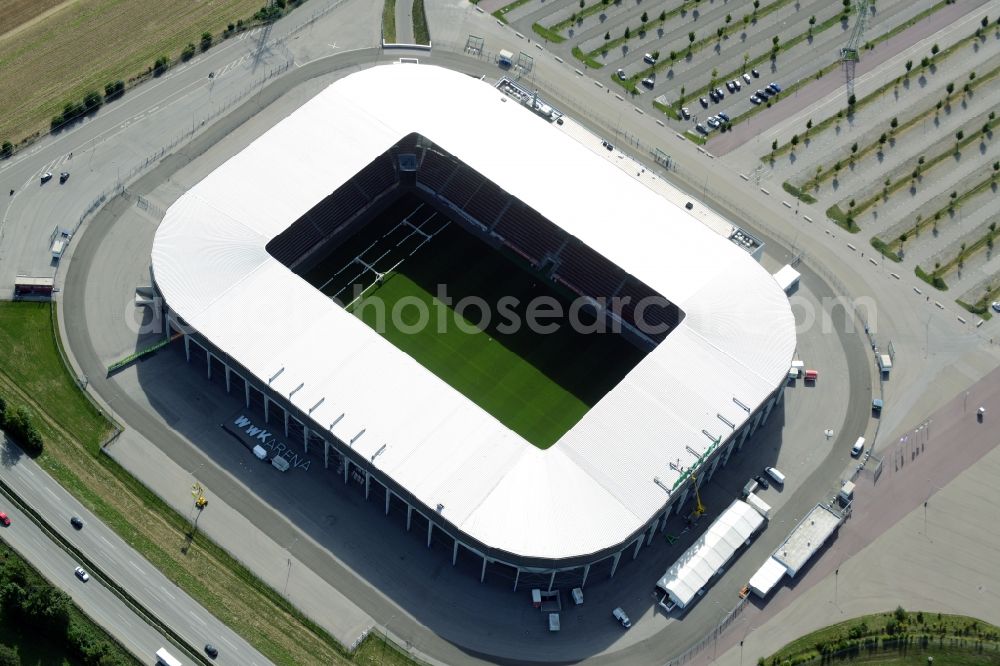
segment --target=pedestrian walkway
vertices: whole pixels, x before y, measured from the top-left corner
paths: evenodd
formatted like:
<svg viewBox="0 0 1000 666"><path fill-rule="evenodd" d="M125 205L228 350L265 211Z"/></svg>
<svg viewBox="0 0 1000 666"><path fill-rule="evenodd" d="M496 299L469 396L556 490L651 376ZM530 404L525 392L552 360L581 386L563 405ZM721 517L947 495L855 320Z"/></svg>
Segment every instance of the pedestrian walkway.
<svg viewBox="0 0 1000 666"><path fill-rule="evenodd" d="M396 0L395 8L396 30L396 43L403 44L414 44L415 42L413 27L413 0Z"/></svg>

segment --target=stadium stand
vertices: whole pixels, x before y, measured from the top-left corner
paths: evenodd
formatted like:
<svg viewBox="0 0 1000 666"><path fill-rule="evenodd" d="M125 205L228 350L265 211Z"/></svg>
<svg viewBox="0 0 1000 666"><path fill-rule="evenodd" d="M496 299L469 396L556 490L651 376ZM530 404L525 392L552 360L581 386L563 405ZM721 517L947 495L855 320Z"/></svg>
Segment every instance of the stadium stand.
<svg viewBox="0 0 1000 666"><path fill-rule="evenodd" d="M479 188L486 180L482 175L461 163L440 194L460 208L464 208L475 195Z"/></svg>
<svg viewBox="0 0 1000 666"><path fill-rule="evenodd" d="M638 280L630 276L615 295L620 298L623 303L618 309L618 314L627 322L633 325L657 343L662 341L667 335L679 322L679 311L676 305L668 302L650 287ZM659 297L643 304L642 323L636 320L636 307L646 299L652 297ZM650 327L663 328L667 329L659 333L652 333Z"/></svg>
<svg viewBox="0 0 1000 666"><path fill-rule="evenodd" d="M508 246L529 259L534 265L538 265L548 256L557 252L564 243L567 236L563 231L543 217L533 209L515 199L499 219L493 230L494 234L500 236Z"/></svg>
<svg viewBox="0 0 1000 666"><path fill-rule="evenodd" d="M574 239L560 252L561 261L557 271L558 277L565 283L573 287L583 295L594 297L611 297L627 275L624 271L578 240Z"/></svg>
<svg viewBox="0 0 1000 666"><path fill-rule="evenodd" d="M395 184L397 180L395 168L395 158L386 153L377 158L356 174L352 180L361 190L369 200L373 200Z"/></svg>
<svg viewBox="0 0 1000 666"><path fill-rule="evenodd" d="M423 159L418 171L418 183L423 184L434 192L441 191L456 168L455 162L433 149L427 149L424 153Z"/></svg>
<svg viewBox="0 0 1000 666"><path fill-rule="evenodd" d="M513 199L505 191L491 181L486 180L475 194L466 204L464 208L465 212L488 228L492 228L497 219L506 209Z"/></svg>

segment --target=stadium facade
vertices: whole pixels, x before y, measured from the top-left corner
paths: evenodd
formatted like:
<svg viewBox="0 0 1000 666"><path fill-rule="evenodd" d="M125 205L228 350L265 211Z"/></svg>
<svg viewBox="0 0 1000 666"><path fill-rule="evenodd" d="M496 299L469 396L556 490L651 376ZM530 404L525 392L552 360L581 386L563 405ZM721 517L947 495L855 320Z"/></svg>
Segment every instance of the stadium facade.
<svg viewBox="0 0 1000 666"><path fill-rule="evenodd" d="M426 531L426 543L451 550L452 563L477 557L481 578L494 569L517 582L540 576L552 585L583 584L593 575L614 575L622 558L634 558L693 497L693 484L702 484L741 447L780 402L795 344L795 324L786 295L751 255L619 166L620 154L544 120L481 81L445 69L422 65L390 65L364 70L334 83L194 186L171 206L156 234L152 254L154 283L172 330L183 334L188 361L205 363L207 375L244 400L248 412L332 470L390 513L405 515L406 528ZM652 351L547 451L534 447L302 279L297 272L379 210L402 188L419 193L493 246L514 251L546 275L585 296L627 289L664 295L672 305L657 312L670 331L648 342ZM617 310L605 314L629 322L635 313Z"/></svg>

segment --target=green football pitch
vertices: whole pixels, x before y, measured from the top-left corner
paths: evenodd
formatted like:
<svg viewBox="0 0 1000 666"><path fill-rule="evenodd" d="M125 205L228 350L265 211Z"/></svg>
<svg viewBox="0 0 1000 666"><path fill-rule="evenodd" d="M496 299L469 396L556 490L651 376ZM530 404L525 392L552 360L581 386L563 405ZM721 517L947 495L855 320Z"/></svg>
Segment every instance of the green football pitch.
<svg viewBox="0 0 1000 666"><path fill-rule="evenodd" d="M549 448L646 355L617 333L580 333L570 326L567 318L550 320L558 325L554 332L539 332L524 323L528 303L541 296L568 312L571 298L518 263L517 258L505 256L438 214L423 226L433 237L412 233L412 227L401 228L394 226L418 205L412 200L405 200L362 229L304 277L331 296L361 273L356 282L369 288L347 307L378 333L494 417L538 448ZM366 263L386 272L381 282L374 285L374 274L352 259L360 255ZM455 308L473 298L491 314L488 320L482 316L483 307ZM338 282L329 276L345 267ZM513 326L514 317L523 325ZM509 306L499 307L502 298ZM425 217L432 212L424 206Z"/></svg>

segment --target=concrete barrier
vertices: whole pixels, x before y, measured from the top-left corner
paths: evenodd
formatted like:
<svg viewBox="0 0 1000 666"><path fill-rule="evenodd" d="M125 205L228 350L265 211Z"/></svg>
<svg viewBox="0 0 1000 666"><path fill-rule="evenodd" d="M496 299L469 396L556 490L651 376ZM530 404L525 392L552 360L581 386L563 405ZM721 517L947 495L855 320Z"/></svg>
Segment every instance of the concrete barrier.
<svg viewBox="0 0 1000 666"><path fill-rule="evenodd" d="M790 209L791 208L791 204L788 202L783 200L782 202L781 202L783 206Z"/></svg>
<svg viewBox="0 0 1000 666"><path fill-rule="evenodd" d="M559 62L560 63L564 63L564 60L558 56L554 56L555 60Z"/></svg>
<svg viewBox="0 0 1000 666"><path fill-rule="evenodd" d="M582 77L583 75L583 74L580 70L576 69L574 69L574 71L577 75Z"/></svg>
<svg viewBox="0 0 1000 666"><path fill-rule="evenodd" d="M813 221L811 217L804 215L803 216L803 220L804 218L807 222L812 223Z"/></svg>
<svg viewBox="0 0 1000 666"><path fill-rule="evenodd" d="M978 328L982 326L984 322L985 321L981 319L976 323L976 327Z"/></svg>
<svg viewBox="0 0 1000 666"><path fill-rule="evenodd" d="M616 93L615 96L619 101L624 101L624 98L620 95Z"/></svg>
<svg viewBox="0 0 1000 666"><path fill-rule="evenodd" d="M937 308L943 310L944 308L944 307L939 301L935 301L934 303Z"/></svg>
<svg viewBox="0 0 1000 666"><path fill-rule="evenodd" d="M878 266L878 262L872 258L870 256L869 259L868 259L871 264L875 266Z"/></svg>
<svg viewBox="0 0 1000 666"><path fill-rule="evenodd" d="M851 250L855 252L857 248L853 245L849 243L847 243L847 247Z"/></svg>
<svg viewBox="0 0 1000 666"><path fill-rule="evenodd" d="M600 88L604 88L604 85L598 81L595 80L593 83L598 87Z"/></svg>
<svg viewBox="0 0 1000 666"><path fill-rule="evenodd" d="M686 140L685 137L680 134L675 132L675 136L680 139L682 140Z"/></svg>
<svg viewBox="0 0 1000 666"><path fill-rule="evenodd" d="M749 177L741 173L741 174L738 175L745 181L749 181Z"/></svg>
<svg viewBox="0 0 1000 666"><path fill-rule="evenodd" d="M963 317L959 316L957 316L958 321L963 324L967 323L966 322L966 321Z"/></svg>
<svg viewBox="0 0 1000 666"><path fill-rule="evenodd" d="M638 107L634 107L634 110L641 115L644 115L645 112L639 108Z"/></svg>
<svg viewBox="0 0 1000 666"><path fill-rule="evenodd" d="M913 287L914 292L918 294L918 295L922 295L923 293L919 288L915 287Z"/></svg>
<svg viewBox="0 0 1000 666"><path fill-rule="evenodd" d="M656 120L656 122L659 126L664 127L665 127L664 123L662 121L658 120Z"/></svg>
<svg viewBox="0 0 1000 666"><path fill-rule="evenodd" d="M898 280L900 279L900 276L896 273L890 273L890 275L894 278Z"/></svg>
<svg viewBox="0 0 1000 666"><path fill-rule="evenodd" d="M770 192L764 188L760 188L760 191L766 195L770 196Z"/></svg>

